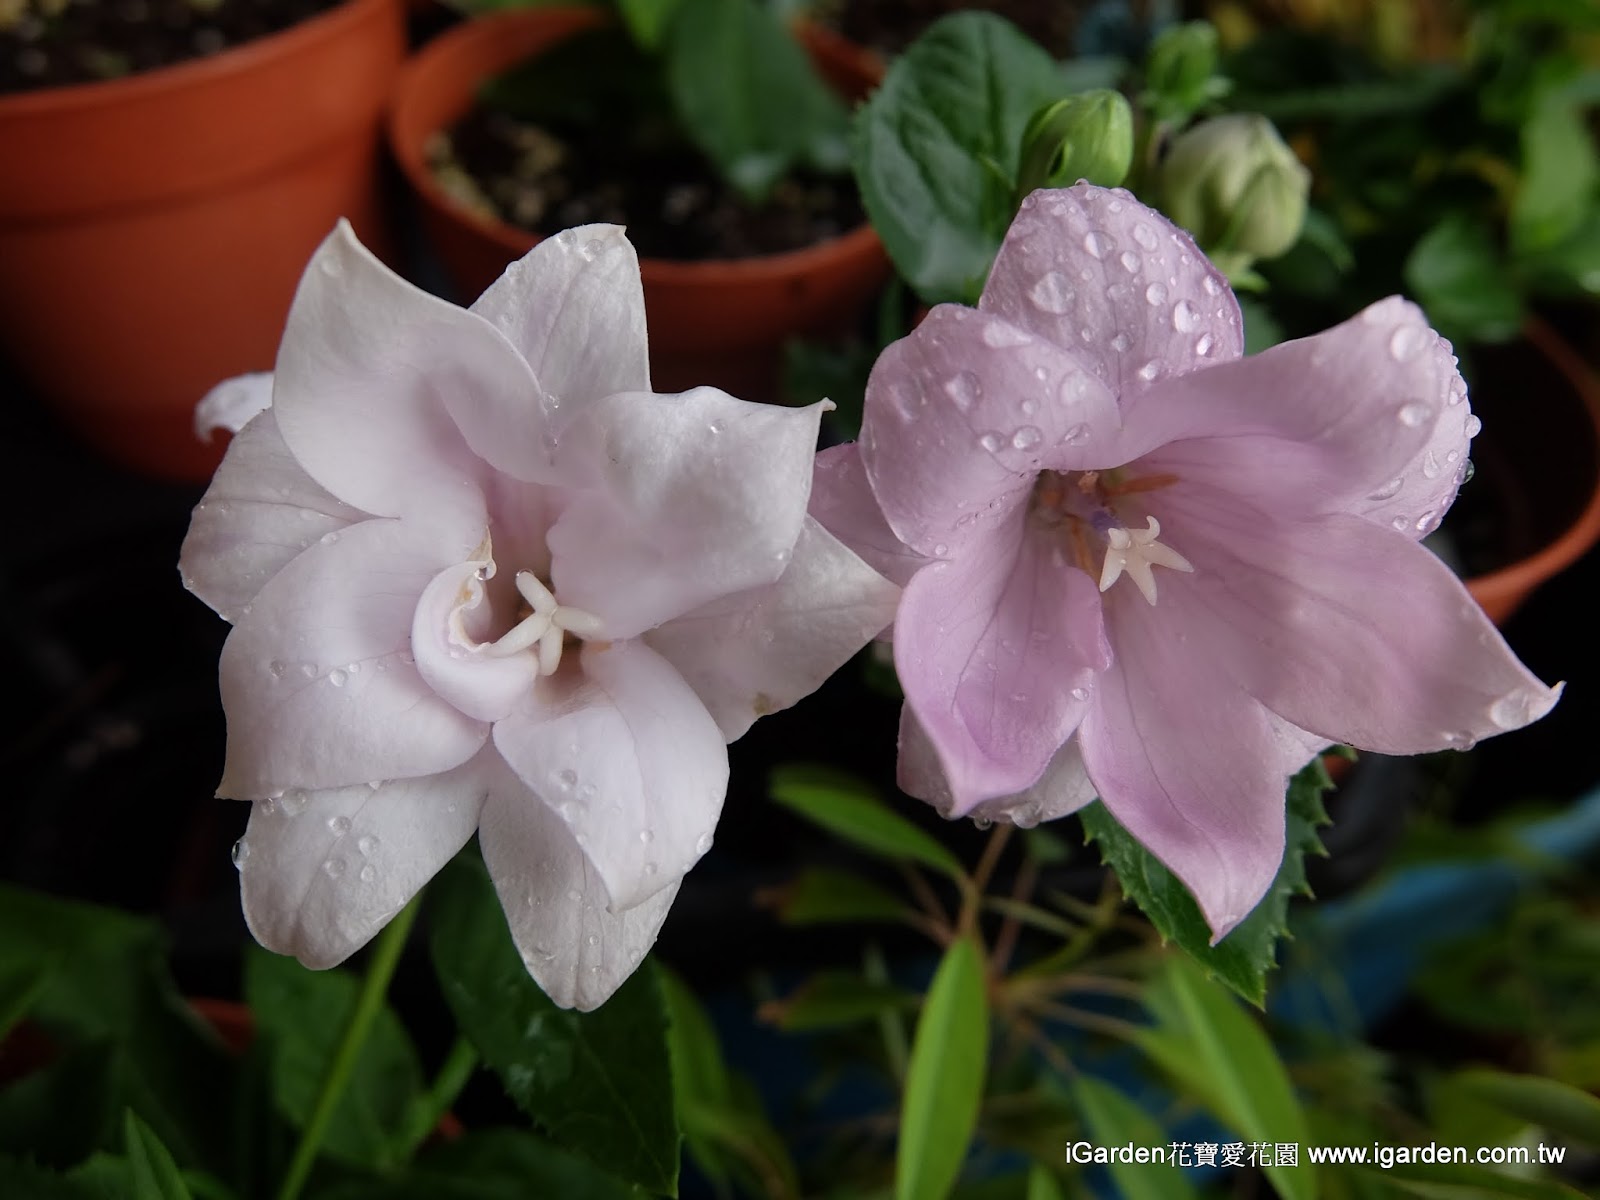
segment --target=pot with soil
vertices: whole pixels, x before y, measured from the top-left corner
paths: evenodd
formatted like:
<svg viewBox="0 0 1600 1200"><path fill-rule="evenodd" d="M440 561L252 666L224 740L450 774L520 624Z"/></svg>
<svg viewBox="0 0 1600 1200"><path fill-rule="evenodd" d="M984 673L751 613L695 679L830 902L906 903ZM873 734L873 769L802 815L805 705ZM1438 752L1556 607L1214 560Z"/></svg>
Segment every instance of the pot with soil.
<svg viewBox="0 0 1600 1200"><path fill-rule="evenodd" d="M599 221L625 224L641 258L655 387L666 392L709 383L749 399L775 400L782 343L790 336L848 329L889 274L888 260L862 212L848 177L797 173L778 183L760 208L745 206L657 107L636 107L625 119L603 111L598 124L617 136L595 136L595 112L574 112L572 121L525 121L506 110L515 105L478 104L484 86L525 63L527 80L583 73L591 48L605 58L607 18L593 9L547 8L499 13L462 24L426 46L403 74L389 121L390 144L420 201L422 220L452 281L465 297L475 296L544 235L572 225ZM825 30L801 29L802 44L826 81L845 99L858 99L877 82L875 61Z"/></svg>
<svg viewBox="0 0 1600 1200"><path fill-rule="evenodd" d="M295 286L310 253L341 216L350 218L364 240L384 245L379 196L378 129L385 100L404 53L403 7L398 0L127 0L119 5L49 0L0 31L0 161L9 164L0 198L0 341L32 383L82 436L111 458L142 472L178 479L205 480L219 461L222 447L197 444L191 423L195 403L212 385L231 375L270 368Z"/></svg>

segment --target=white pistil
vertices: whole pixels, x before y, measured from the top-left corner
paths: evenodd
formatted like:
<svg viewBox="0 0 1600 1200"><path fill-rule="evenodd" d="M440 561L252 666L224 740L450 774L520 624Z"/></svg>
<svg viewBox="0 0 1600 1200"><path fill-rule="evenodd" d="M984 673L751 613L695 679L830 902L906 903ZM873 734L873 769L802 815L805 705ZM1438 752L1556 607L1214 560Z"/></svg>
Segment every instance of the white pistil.
<svg viewBox="0 0 1600 1200"><path fill-rule="evenodd" d="M553 675L559 667L567 634L586 640L598 637L603 631L603 623L600 618L583 610L559 605L553 594L532 572L522 571L517 574L515 582L516 589L533 611L494 643L486 648L486 652L496 657L505 657L527 650L537 644L539 674L546 676Z"/></svg>
<svg viewBox="0 0 1600 1200"><path fill-rule="evenodd" d="M1105 593L1125 572L1135 584L1148 603L1153 606L1157 601L1157 586L1151 567L1160 566L1187 573L1195 571L1193 565L1171 548L1159 543L1160 526L1155 517L1149 516L1145 531L1114 527L1106 532L1108 545L1098 589Z"/></svg>

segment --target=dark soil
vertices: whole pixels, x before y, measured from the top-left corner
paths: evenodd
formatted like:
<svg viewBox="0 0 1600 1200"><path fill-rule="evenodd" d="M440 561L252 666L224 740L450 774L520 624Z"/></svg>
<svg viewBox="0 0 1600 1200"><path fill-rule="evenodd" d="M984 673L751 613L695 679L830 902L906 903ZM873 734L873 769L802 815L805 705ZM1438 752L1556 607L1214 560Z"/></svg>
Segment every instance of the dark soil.
<svg viewBox="0 0 1600 1200"><path fill-rule="evenodd" d="M1090 4L1076 0L820 0L813 13L852 40L886 54L898 54L936 20L957 10L978 9L994 12L1010 21L1058 58L1071 54L1078 21Z"/></svg>
<svg viewBox="0 0 1600 1200"><path fill-rule="evenodd" d="M204 57L280 31L337 5L343 0L0 0L0 94L114 79Z"/></svg>

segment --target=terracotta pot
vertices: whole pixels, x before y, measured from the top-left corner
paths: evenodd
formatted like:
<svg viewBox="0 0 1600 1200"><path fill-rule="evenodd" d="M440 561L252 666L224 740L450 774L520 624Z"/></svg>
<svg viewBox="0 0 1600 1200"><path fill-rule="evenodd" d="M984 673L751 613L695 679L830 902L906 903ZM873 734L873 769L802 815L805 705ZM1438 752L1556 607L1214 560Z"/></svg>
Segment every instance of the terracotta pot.
<svg viewBox="0 0 1600 1200"><path fill-rule="evenodd" d="M1504 623L1538 587L1576 561L1600 540L1600 378L1583 358L1542 321L1531 317L1524 327L1525 344L1480 358L1484 376L1473 392L1474 409L1482 416L1487 437L1474 446L1484 484L1494 489L1516 557L1509 565L1466 581L1470 592L1496 624Z"/></svg>
<svg viewBox="0 0 1600 1200"><path fill-rule="evenodd" d="M685 262L643 258L641 265L649 328L653 382L658 390L672 391L712 383L746 399L775 400L782 343L788 336L848 328L889 274L889 264L875 233L865 224L850 233L798 251L740 260ZM449 30L420 52L402 75L389 121L390 145L421 202L424 225L448 272L464 298L476 297L511 263L537 244L538 236L459 208L436 183L425 161L425 144L468 112L483 82L608 18L591 8L549 8L506 12L480 18ZM881 78L881 67L871 56L827 31L802 27L801 39L825 78L845 97L859 99Z"/></svg>
<svg viewBox="0 0 1600 1200"><path fill-rule="evenodd" d="M208 58L122 79L0 97L0 161L9 164L0 194L0 338L35 386L94 446L133 469L172 478L207 479L222 449L197 443L192 430L193 405L208 388L227 376L271 367L292 295L306 259L343 214L364 239L384 245L379 198L379 131L383 109L404 52L403 9L398 0L352 0L278 34Z"/></svg>

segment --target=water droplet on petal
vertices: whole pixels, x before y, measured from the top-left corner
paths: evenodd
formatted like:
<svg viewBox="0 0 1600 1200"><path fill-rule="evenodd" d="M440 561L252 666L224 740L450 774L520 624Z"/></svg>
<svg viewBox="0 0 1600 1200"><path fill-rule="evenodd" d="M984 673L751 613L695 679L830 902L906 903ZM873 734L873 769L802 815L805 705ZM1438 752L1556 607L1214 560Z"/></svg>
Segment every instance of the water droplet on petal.
<svg viewBox="0 0 1600 1200"><path fill-rule="evenodd" d="M240 838L233 844L230 856L233 866L241 869L250 852L250 848L245 838Z"/></svg>
<svg viewBox="0 0 1600 1200"><path fill-rule="evenodd" d="M981 831L985 831L991 828L994 821L990 818L982 816L974 816L973 821L974 827Z"/></svg>
<svg viewBox="0 0 1600 1200"><path fill-rule="evenodd" d="M982 397L982 387L975 374L969 371L963 371L945 382L944 390L958 410L966 412Z"/></svg>
<svg viewBox="0 0 1600 1200"><path fill-rule="evenodd" d="M269 672L273 678L281 678L287 669L285 663L275 660L270 663L268 668Z"/></svg>
<svg viewBox="0 0 1600 1200"><path fill-rule="evenodd" d="M320 543L324 545L331 545L335 543L339 540L339 533L336 531L331 531L324 534L320 539Z"/></svg>
<svg viewBox="0 0 1600 1200"><path fill-rule="evenodd" d="M329 818L327 822L328 829L335 835L341 837L348 833L351 827L351 822L348 817L340 815Z"/></svg>
<svg viewBox="0 0 1600 1200"><path fill-rule="evenodd" d="M1402 424L1413 428L1419 426L1427 419L1431 412L1429 406L1420 402L1410 402L1401 406L1397 411L1397 417Z"/></svg>
<svg viewBox="0 0 1600 1200"><path fill-rule="evenodd" d="M1145 291L1145 298L1148 304L1155 306L1165 303L1168 294L1166 286L1158 282L1149 285Z"/></svg>
<svg viewBox="0 0 1600 1200"><path fill-rule="evenodd" d="M1474 477L1476 470L1475 465L1471 459L1466 459L1463 463L1460 475L1458 486L1462 485L1469 481Z"/></svg>
<svg viewBox="0 0 1600 1200"><path fill-rule="evenodd" d="M304 663L300 665L300 670L303 675L308 678L314 678L317 673L317 669L315 665L310 663Z"/></svg>
<svg viewBox="0 0 1600 1200"><path fill-rule="evenodd" d="M570 790L577 782L577 775L572 769L568 768L559 772L558 781L563 790Z"/></svg>
<svg viewBox="0 0 1600 1200"><path fill-rule="evenodd" d="M1474 438L1481 432L1482 426L1482 422L1476 414L1469 414L1464 423L1464 434L1469 439Z"/></svg>
<svg viewBox="0 0 1600 1200"><path fill-rule="evenodd" d="M1034 306L1040 310L1049 314L1060 315L1069 311L1075 299L1075 293L1066 279L1060 272L1050 271L1041 276L1030 289L1029 296Z"/></svg>
<svg viewBox="0 0 1600 1200"><path fill-rule="evenodd" d="M1410 526L1410 519L1403 515L1397 515L1391 519L1391 525L1396 531L1403 532L1407 531Z"/></svg>
<svg viewBox="0 0 1600 1200"><path fill-rule="evenodd" d="M1132 235L1135 241L1143 248L1147 250L1156 250L1158 242L1155 232L1149 225L1140 223L1134 227Z"/></svg>
<svg viewBox="0 0 1600 1200"><path fill-rule="evenodd" d="M1090 696L1090 690L1082 686L1071 689L1070 695L1074 699L1080 702L1087 701Z"/></svg>
<svg viewBox="0 0 1600 1200"><path fill-rule="evenodd" d="M1425 478L1432 480L1437 478L1443 470L1433 450L1429 450L1425 454L1422 465L1422 472Z"/></svg>
<svg viewBox="0 0 1600 1200"><path fill-rule="evenodd" d="M1215 296L1219 295L1222 289L1216 277L1207 273L1202 279L1202 286L1204 291L1211 296Z"/></svg>
<svg viewBox="0 0 1600 1200"><path fill-rule="evenodd" d="M359 878L361 882L370 884L377 878L377 868L372 864L368 863L362 867L359 873Z"/></svg>
<svg viewBox="0 0 1600 1200"><path fill-rule="evenodd" d="M1024 426L1016 430L1012 438L1012 446L1018 450L1027 450L1039 445L1043 439L1043 433L1035 426Z"/></svg>
<svg viewBox="0 0 1600 1200"><path fill-rule="evenodd" d="M1209 355L1214 346L1214 340L1211 334L1207 333L1200 336L1195 343L1195 351L1197 355L1204 357Z"/></svg>
<svg viewBox="0 0 1600 1200"><path fill-rule="evenodd" d="M568 890L566 894L569 901L574 903L578 902L582 899L582 895L576 888Z"/></svg>
<svg viewBox="0 0 1600 1200"><path fill-rule="evenodd" d="M1524 692L1517 692L1500 698L1491 705L1489 712L1490 719L1502 730L1516 729L1528 724L1531 719L1532 709L1529 696Z"/></svg>
<svg viewBox="0 0 1600 1200"><path fill-rule="evenodd" d="M1395 477L1378 489L1370 494L1368 498L1373 501L1385 501L1394 497L1401 489L1403 485L1403 477Z"/></svg>
<svg viewBox="0 0 1600 1200"><path fill-rule="evenodd" d="M712 421L707 423L707 430L710 434L715 435L720 434L722 427L717 421Z"/></svg>
<svg viewBox="0 0 1600 1200"><path fill-rule="evenodd" d="M344 875L347 869L347 863L341 858L331 858L324 861L322 868L324 872L329 878L338 879Z"/></svg>
<svg viewBox="0 0 1600 1200"><path fill-rule="evenodd" d="M307 794L300 790L292 790L284 793L280 801L284 815L291 818L300 814L306 808L308 800Z"/></svg>
<svg viewBox="0 0 1600 1200"><path fill-rule="evenodd" d="M653 876L657 874L659 869L658 864L652 861L644 863L644 873L648 876Z"/></svg>
<svg viewBox="0 0 1600 1200"><path fill-rule="evenodd" d="M992 453L999 450L1001 443L1001 439L998 433L992 432L987 432L979 437L978 443L981 448Z"/></svg>
<svg viewBox="0 0 1600 1200"><path fill-rule="evenodd" d="M1109 344L1111 349L1117 353L1125 353L1130 347L1131 343L1126 334L1119 332L1111 339Z"/></svg>
<svg viewBox="0 0 1600 1200"><path fill-rule="evenodd" d="M1160 373L1160 366L1158 362L1151 360L1142 365L1137 372L1138 377L1145 382L1150 382L1156 379Z"/></svg>
<svg viewBox="0 0 1600 1200"><path fill-rule="evenodd" d="M701 835L696 844L696 853L702 855L709 851L713 842L712 834L708 832Z"/></svg>
<svg viewBox="0 0 1600 1200"><path fill-rule="evenodd" d="M1425 331L1421 326L1410 324L1402 324L1394 330L1389 340L1389 351L1392 358L1399 362L1409 361L1423 345Z"/></svg>
<svg viewBox="0 0 1600 1200"><path fill-rule="evenodd" d="M1137 273L1141 264L1141 260L1138 255L1131 251L1125 251L1120 255L1119 260L1123 268L1130 273Z"/></svg>
<svg viewBox="0 0 1600 1200"><path fill-rule="evenodd" d="M1188 300L1181 300L1173 307L1172 318L1172 324L1174 329L1179 332L1191 332L1196 328L1199 318L1198 312Z"/></svg>
<svg viewBox="0 0 1600 1200"><path fill-rule="evenodd" d="M327 678L329 683L335 687L342 687L348 682L348 674L343 668L336 668L328 674Z"/></svg>
<svg viewBox="0 0 1600 1200"><path fill-rule="evenodd" d="M933 548L934 557L944 557L949 551L949 547L944 543L940 542L935 544Z"/></svg>
<svg viewBox="0 0 1600 1200"><path fill-rule="evenodd" d="M655 836L652 830L648 829L642 829L638 835L640 843L647 845L653 842Z"/></svg>
<svg viewBox="0 0 1600 1200"><path fill-rule="evenodd" d="M1108 252L1115 247L1115 242L1105 232L1098 230L1093 230L1086 235L1083 242L1084 248L1089 255L1096 259L1103 259Z"/></svg>
<svg viewBox="0 0 1600 1200"><path fill-rule="evenodd" d="M1087 424L1077 424L1068 428L1065 432L1062 440L1070 445L1080 445L1088 439L1089 431Z"/></svg>
<svg viewBox="0 0 1600 1200"><path fill-rule="evenodd" d="M985 323L980 339L990 348L1001 349L1013 347L1025 344L1031 340L1027 334L1006 322L994 320Z"/></svg>
<svg viewBox="0 0 1600 1200"><path fill-rule="evenodd" d="M1432 510L1425 510L1416 520L1414 527L1418 533L1423 534L1431 532L1439 524L1440 516Z"/></svg>
<svg viewBox="0 0 1600 1200"><path fill-rule="evenodd" d="M367 835L360 838L357 843L358 852L364 857L370 857L380 845L380 840L375 836Z"/></svg>

